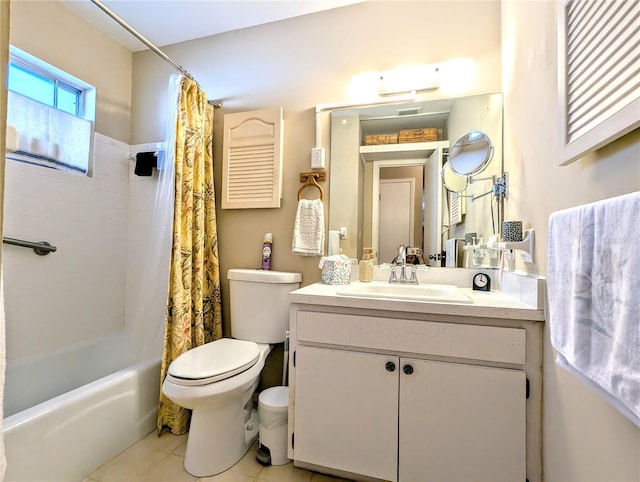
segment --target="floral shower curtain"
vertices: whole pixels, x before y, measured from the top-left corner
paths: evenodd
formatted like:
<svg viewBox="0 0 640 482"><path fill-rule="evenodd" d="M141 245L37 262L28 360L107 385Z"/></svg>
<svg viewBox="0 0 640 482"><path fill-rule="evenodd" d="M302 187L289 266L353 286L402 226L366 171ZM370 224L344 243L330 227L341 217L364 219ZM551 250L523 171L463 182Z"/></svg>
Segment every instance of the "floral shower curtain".
<svg viewBox="0 0 640 482"><path fill-rule="evenodd" d="M161 366L161 382L164 381L170 363L181 354L193 348L222 337L221 304L213 171L213 107L207 103L206 95L194 80L183 77L179 95L175 137L175 190L173 236L168 299L165 323L164 348ZM173 403L161 393L158 417L158 432L169 431L175 434L184 434L189 430L190 411Z"/></svg>

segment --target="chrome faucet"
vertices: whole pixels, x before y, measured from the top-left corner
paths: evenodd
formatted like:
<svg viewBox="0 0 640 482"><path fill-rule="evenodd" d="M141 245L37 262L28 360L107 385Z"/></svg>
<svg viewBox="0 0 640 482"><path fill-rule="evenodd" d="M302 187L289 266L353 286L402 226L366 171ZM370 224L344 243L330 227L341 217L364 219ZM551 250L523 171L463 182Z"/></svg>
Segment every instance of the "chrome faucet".
<svg viewBox="0 0 640 482"><path fill-rule="evenodd" d="M396 265L392 266L390 276L388 282L393 284L394 283L398 283L403 284L408 283L417 284L417 279L415 275L415 268L412 268L411 275L409 279L407 278L406 267L406 259L407 247L401 244L398 248L398 254L395 260ZM396 266L398 266L400 267L400 277L398 278L396 273Z"/></svg>

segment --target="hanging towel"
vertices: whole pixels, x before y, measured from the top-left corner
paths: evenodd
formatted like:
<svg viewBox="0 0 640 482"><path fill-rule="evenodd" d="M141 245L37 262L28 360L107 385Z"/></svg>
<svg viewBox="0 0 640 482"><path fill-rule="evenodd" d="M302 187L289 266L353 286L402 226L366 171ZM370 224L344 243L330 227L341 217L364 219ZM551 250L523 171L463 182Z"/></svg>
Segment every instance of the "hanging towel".
<svg viewBox="0 0 640 482"><path fill-rule="evenodd" d="M622 413L640 427L640 251L638 247L640 239L640 191L630 194L553 213L549 222L548 255L548 290L551 342L557 352L556 363L571 372L588 385L600 392Z"/></svg>
<svg viewBox="0 0 640 482"><path fill-rule="evenodd" d="M340 244L340 232L337 230L328 230L328 256L337 255L341 253Z"/></svg>
<svg viewBox="0 0 640 482"><path fill-rule="evenodd" d="M292 250L293 253L305 256L322 256L324 253L324 207L323 202L319 199L310 200L306 199L300 199L298 204L293 233Z"/></svg>
<svg viewBox="0 0 640 482"><path fill-rule="evenodd" d="M138 176L152 176L153 172L153 168L157 166L157 158L154 152L141 152L136 154L136 162L134 170L134 174Z"/></svg>

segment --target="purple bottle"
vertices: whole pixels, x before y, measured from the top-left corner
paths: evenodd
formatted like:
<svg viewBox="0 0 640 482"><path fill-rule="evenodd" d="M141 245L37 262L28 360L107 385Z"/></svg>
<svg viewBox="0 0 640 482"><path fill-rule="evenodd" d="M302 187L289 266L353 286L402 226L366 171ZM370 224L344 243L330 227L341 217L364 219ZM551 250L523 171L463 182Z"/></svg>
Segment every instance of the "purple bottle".
<svg viewBox="0 0 640 482"><path fill-rule="evenodd" d="M264 239L262 254L262 259L261 270L271 270L271 259L273 239L272 233L266 233Z"/></svg>

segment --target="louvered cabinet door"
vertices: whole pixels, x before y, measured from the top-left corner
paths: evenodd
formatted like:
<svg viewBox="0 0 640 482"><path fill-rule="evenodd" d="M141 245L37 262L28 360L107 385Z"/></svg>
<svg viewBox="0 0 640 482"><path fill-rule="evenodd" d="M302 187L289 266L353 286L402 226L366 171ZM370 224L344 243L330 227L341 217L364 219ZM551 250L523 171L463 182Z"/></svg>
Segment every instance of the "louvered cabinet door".
<svg viewBox="0 0 640 482"><path fill-rule="evenodd" d="M228 114L224 116L222 203L222 209L280 208L282 185L282 158L283 120L282 107L255 111Z"/></svg>

